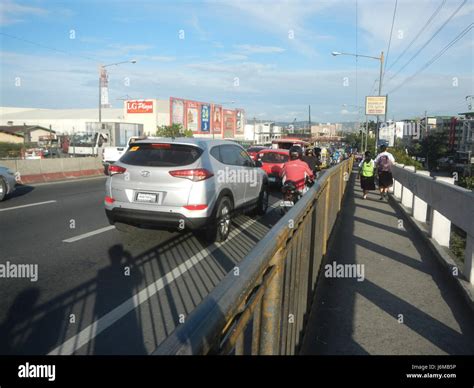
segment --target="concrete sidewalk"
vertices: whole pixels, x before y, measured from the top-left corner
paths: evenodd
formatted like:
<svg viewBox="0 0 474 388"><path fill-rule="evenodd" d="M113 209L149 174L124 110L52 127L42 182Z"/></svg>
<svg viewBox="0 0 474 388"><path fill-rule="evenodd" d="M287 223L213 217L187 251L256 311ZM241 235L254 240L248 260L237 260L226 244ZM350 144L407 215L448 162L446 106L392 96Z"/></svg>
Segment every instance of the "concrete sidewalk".
<svg viewBox="0 0 474 388"><path fill-rule="evenodd" d="M439 264L428 247L400 213L385 200L380 202L378 193L371 193L366 200L362 200L360 187L353 174L340 216L341 220L325 263L350 264L363 264L365 279L359 282L356 278L330 278L325 276L325 269L323 265L315 301L312 308L301 350L302 354L362 355L366 354L399 355L474 354L474 315L447 272Z"/></svg>

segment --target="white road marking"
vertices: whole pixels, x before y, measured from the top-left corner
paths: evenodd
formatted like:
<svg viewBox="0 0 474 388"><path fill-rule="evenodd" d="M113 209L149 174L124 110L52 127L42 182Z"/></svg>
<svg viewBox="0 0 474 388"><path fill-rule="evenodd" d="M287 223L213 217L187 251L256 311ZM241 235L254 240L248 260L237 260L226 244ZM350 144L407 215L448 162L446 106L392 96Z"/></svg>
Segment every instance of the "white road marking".
<svg viewBox="0 0 474 388"><path fill-rule="evenodd" d="M183 275L193 267L231 239L240 234L241 229L245 229L258 221L253 219L239 226L231 232L226 242L214 244L211 249L205 248L142 290L127 300L111 311L92 323L81 331L51 351L48 355L70 355L93 339L116 322L145 302L165 287Z"/></svg>
<svg viewBox="0 0 474 388"><path fill-rule="evenodd" d="M36 203L24 205L12 207L0 209L0 212L5 211L18 209L30 207L35 206L43 205L44 204L55 203L58 201L54 200L49 200L51 201L47 201Z"/></svg>
<svg viewBox="0 0 474 388"><path fill-rule="evenodd" d="M116 228L112 225L109 226L105 227L89 232L70 238L69 239L63 240L63 242L70 243L74 242L105 232Z"/></svg>

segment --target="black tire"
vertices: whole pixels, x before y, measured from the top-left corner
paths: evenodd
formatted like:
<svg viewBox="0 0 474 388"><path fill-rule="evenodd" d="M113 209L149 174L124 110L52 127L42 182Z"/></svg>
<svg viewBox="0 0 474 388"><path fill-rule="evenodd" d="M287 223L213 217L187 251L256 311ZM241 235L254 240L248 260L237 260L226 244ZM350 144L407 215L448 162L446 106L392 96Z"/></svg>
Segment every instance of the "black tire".
<svg viewBox="0 0 474 388"><path fill-rule="evenodd" d="M256 207L255 208L254 214L257 215L261 216L265 215L268 209L269 205L269 190L267 186L262 186L262 189L259 195L259 196Z"/></svg>
<svg viewBox="0 0 474 388"><path fill-rule="evenodd" d="M6 199L7 193L7 187L6 183L3 178L0 177L0 202Z"/></svg>
<svg viewBox="0 0 474 388"><path fill-rule="evenodd" d="M221 198L218 204L217 204L215 213L214 220L210 226L206 228L205 233L205 239L210 243L218 242L222 242L226 240L230 232L232 213L233 208L232 201L226 196Z"/></svg>

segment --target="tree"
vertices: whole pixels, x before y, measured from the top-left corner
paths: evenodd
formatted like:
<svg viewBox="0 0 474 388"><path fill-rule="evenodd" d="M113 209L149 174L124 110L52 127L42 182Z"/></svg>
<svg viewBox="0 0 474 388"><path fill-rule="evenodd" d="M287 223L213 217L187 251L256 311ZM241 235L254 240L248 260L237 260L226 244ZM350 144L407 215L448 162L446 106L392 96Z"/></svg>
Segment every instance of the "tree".
<svg viewBox="0 0 474 388"><path fill-rule="evenodd" d="M181 124L174 124L176 123L169 125L165 125L158 127L157 128L156 136L161 137L173 137L171 138L180 137L193 137L193 132L190 130L184 130Z"/></svg>

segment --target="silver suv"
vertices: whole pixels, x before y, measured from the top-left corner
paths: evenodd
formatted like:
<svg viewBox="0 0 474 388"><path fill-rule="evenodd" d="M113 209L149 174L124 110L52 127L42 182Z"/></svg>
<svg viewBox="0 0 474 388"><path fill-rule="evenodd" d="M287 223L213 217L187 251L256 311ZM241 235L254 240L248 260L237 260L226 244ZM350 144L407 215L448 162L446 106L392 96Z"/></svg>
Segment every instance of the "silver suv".
<svg viewBox="0 0 474 388"><path fill-rule="evenodd" d="M17 183L15 177L15 173L6 167L0 166L0 202L6 199L7 195L13 192Z"/></svg>
<svg viewBox="0 0 474 388"><path fill-rule="evenodd" d="M236 210L250 210L261 215L265 213L268 207L267 175L241 146L234 142L196 138L151 138L135 142L120 159L109 168L109 175L106 184L105 211L110 223L123 230L123 224L147 228L202 231L204 236L210 241L224 241L229 235L231 219Z"/></svg>

